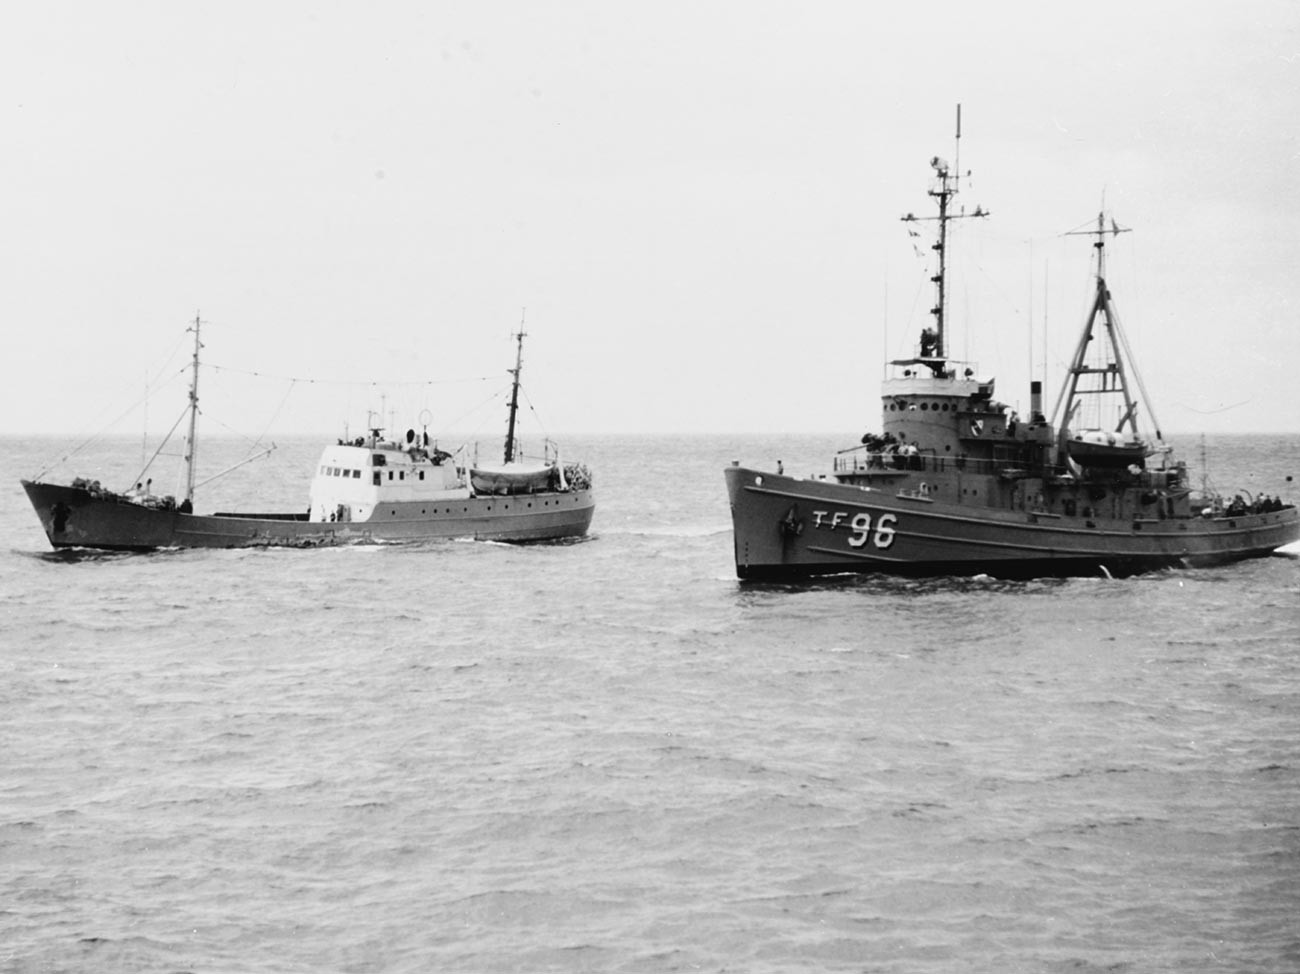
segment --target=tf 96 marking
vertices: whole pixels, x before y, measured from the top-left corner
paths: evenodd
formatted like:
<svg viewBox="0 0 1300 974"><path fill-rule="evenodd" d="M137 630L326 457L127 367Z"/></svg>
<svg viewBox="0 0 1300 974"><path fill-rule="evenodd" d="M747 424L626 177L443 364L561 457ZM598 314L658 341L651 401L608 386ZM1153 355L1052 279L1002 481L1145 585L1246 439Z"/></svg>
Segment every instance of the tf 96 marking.
<svg viewBox="0 0 1300 974"><path fill-rule="evenodd" d="M848 512L837 511L813 510L813 526L818 529L825 529L833 531L844 528L852 532L846 542L853 548L862 548L869 540L878 549L887 549L894 543L897 525L897 516L891 513L881 514L875 519L873 531L872 515L866 512L860 512L850 517Z"/></svg>

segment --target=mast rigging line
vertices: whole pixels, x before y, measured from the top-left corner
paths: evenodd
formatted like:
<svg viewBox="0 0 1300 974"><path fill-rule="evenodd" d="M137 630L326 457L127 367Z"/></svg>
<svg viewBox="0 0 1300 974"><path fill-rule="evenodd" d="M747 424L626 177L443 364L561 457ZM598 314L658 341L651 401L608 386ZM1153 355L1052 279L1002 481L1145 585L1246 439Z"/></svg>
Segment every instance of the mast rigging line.
<svg viewBox="0 0 1300 974"><path fill-rule="evenodd" d="M69 460L90 446L98 442L112 429L121 423L129 415L155 395L162 386L188 371L189 367L187 364L151 390L147 390L144 395L136 399L105 423L97 430L89 435L60 458L47 464L34 479L40 481L51 471Z"/></svg>
<svg viewBox="0 0 1300 974"><path fill-rule="evenodd" d="M290 381L280 402L275 411L268 420L263 429L256 439L249 448L250 451L260 447L270 428L283 410L297 383L294 381Z"/></svg>
<svg viewBox="0 0 1300 974"><path fill-rule="evenodd" d="M457 446L456 450L464 449L470 441L479 435L489 421L486 415L488 406L504 399L509 391L499 389L444 424L440 430L434 432L435 440L451 432L458 432L455 427L469 417L482 413L484 416L467 435L466 439Z"/></svg>
<svg viewBox="0 0 1300 974"><path fill-rule="evenodd" d="M322 385L355 386L415 387L480 382L497 379L498 376L482 376L448 379L396 380L389 381L379 380L324 379L280 375L213 364L205 364L204 368L216 371L287 382Z"/></svg>
<svg viewBox="0 0 1300 974"><path fill-rule="evenodd" d="M154 462L168 444L183 420L188 416L190 410L188 405L181 413L168 432L162 439L157 448L145 463L143 467L136 477L132 479L131 483L139 483L152 466Z"/></svg>
<svg viewBox="0 0 1300 974"><path fill-rule="evenodd" d="M527 394L526 390L521 383L520 390L522 395L527 403L529 411L534 417L540 427L543 437L549 437L550 435L548 430L540 415L535 408Z"/></svg>

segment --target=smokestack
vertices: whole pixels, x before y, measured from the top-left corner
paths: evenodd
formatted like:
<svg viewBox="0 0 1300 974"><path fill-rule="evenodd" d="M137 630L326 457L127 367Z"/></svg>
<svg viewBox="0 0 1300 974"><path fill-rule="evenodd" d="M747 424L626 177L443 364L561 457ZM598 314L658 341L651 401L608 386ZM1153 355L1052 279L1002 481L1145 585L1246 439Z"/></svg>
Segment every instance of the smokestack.
<svg viewBox="0 0 1300 974"><path fill-rule="evenodd" d="M1032 380L1030 392L1030 423L1040 423L1046 421L1042 413L1042 383L1038 380Z"/></svg>

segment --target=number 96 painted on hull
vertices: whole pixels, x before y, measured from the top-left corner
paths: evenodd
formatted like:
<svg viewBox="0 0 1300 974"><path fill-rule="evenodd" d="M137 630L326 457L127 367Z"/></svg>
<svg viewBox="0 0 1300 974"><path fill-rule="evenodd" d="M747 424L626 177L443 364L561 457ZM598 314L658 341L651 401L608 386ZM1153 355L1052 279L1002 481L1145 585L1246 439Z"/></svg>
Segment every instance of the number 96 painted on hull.
<svg viewBox="0 0 1300 974"><path fill-rule="evenodd" d="M850 532L847 542L850 547L857 548L864 547L869 541L876 548L884 550L889 548L894 542L897 529L897 515L890 513L880 514L874 518L870 512L858 512L850 517L849 512L841 511L813 510L812 513L814 529L836 531L844 529Z"/></svg>

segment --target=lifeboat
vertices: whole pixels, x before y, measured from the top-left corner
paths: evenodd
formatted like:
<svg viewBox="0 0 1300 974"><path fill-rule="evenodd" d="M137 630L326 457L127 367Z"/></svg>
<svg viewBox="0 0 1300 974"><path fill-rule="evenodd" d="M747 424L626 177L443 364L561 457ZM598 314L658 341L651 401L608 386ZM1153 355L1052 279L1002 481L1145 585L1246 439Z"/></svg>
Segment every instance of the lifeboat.
<svg viewBox="0 0 1300 974"><path fill-rule="evenodd" d="M1087 430L1069 434L1065 446L1071 459L1083 467L1120 468L1135 465L1142 467L1149 451L1145 443L1139 440L1123 440L1113 432L1101 430Z"/></svg>
<svg viewBox="0 0 1300 974"><path fill-rule="evenodd" d="M550 489L560 478L557 465L553 463L528 463L510 462L499 464L484 464L470 468L471 482L475 490L481 493L498 494L528 493Z"/></svg>

